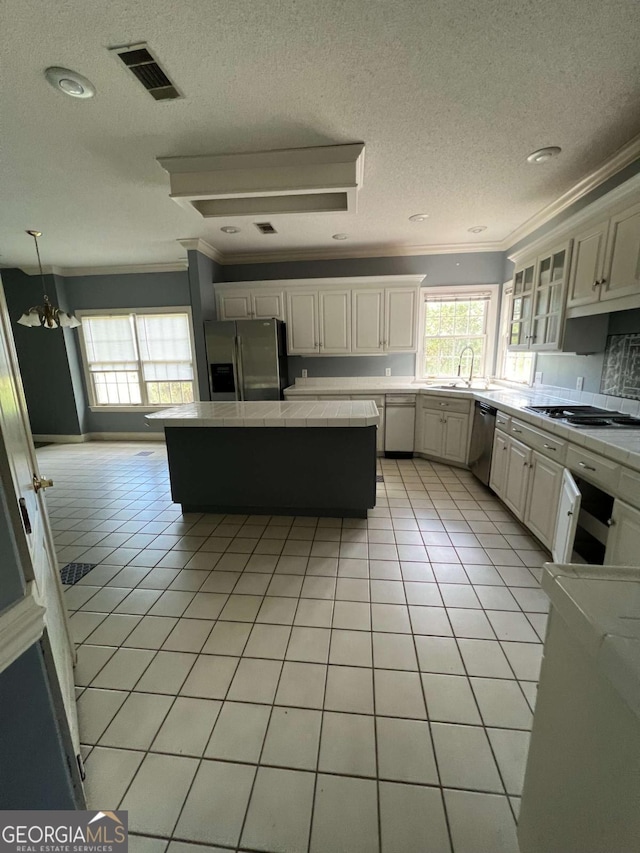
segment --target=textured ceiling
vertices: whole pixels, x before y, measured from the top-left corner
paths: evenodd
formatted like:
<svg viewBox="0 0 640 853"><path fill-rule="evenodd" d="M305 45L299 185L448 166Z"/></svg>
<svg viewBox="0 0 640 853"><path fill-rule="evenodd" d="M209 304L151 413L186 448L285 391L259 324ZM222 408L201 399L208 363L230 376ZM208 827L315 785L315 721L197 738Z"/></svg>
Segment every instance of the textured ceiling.
<svg viewBox="0 0 640 853"><path fill-rule="evenodd" d="M68 267L174 262L186 254L176 239L201 237L225 253L336 249L500 241L639 132L640 20L637 0L389 0L182 0L54 0L3 0L1 7L0 264L33 264L33 246L23 229L40 228L44 262ZM357 214L270 218L280 233L262 237L249 221L233 221L243 230L233 237L219 232L224 222L207 222L168 199L168 176L155 161L158 156L211 154L353 142L366 142L365 175ZM146 40L186 98L157 104L106 48ZM41 74L49 64L70 67L91 79L98 92L91 102L69 98L51 89ZM563 155L543 166L528 166L525 158L536 147L562 145ZM407 217L420 211L431 214L425 224L410 223ZM348 244L330 239L337 231L350 234ZM474 236L466 229L481 224L489 228Z"/></svg>

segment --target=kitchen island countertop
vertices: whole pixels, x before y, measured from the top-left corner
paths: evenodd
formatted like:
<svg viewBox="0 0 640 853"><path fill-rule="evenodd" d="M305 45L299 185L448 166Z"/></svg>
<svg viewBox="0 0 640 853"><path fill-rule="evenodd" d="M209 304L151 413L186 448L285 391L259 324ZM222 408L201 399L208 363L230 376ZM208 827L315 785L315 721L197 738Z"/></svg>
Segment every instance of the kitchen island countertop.
<svg viewBox="0 0 640 853"><path fill-rule="evenodd" d="M378 410L373 400L353 401L267 401L237 402L197 402L174 407L146 415L146 419L170 428L175 427L355 427L376 426L380 423Z"/></svg>

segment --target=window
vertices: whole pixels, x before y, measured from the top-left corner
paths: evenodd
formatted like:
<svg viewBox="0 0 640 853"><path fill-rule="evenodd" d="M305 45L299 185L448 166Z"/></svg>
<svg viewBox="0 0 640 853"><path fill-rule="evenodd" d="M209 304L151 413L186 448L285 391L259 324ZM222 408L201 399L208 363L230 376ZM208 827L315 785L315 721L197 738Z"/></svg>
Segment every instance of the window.
<svg viewBox="0 0 640 853"><path fill-rule="evenodd" d="M457 378L459 364L462 377L470 374L473 354L473 373L474 377L487 376L491 368L495 325L495 286L468 288L430 288L424 291L423 347L420 356L422 364L422 376L433 378Z"/></svg>
<svg viewBox="0 0 640 853"><path fill-rule="evenodd" d="M87 313L77 312L82 319L81 334L83 355L92 405L100 407L171 406L194 401L194 374L190 314L183 309L166 309L160 312L147 309L143 313L121 312Z"/></svg>
<svg viewBox="0 0 640 853"><path fill-rule="evenodd" d="M535 354L530 352L516 351L511 351L507 348L510 342L511 326L510 320L513 295L513 282L507 282L503 287L499 327L500 331L498 362L496 373L499 378L516 383L531 385L535 366Z"/></svg>

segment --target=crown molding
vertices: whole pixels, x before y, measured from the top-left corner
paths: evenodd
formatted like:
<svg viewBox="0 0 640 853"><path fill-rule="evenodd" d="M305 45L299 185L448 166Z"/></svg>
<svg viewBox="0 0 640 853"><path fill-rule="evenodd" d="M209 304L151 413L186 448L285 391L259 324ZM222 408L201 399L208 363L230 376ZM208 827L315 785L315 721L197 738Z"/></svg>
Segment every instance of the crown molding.
<svg viewBox="0 0 640 853"><path fill-rule="evenodd" d="M224 263L224 257L223 253L205 240L201 238L184 238L177 241L182 247L188 251L193 250L197 251L218 263Z"/></svg>
<svg viewBox="0 0 640 853"><path fill-rule="evenodd" d="M222 265L279 262L324 260L359 258L390 257L408 257L413 256L503 251L500 242L485 243L436 244L411 246L381 245L373 247L362 247L338 251L331 249L311 249L264 253L239 253L223 255Z"/></svg>
<svg viewBox="0 0 640 853"><path fill-rule="evenodd" d="M640 134L623 146L591 172L579 181L575 185L514 230L502 242L502 250L506 251L568 208L573 204L640 157Z"/></svg>
<svg viewBox="0 0 640 853"><path fill-rule="evenodd" d="M181 272L187 270L189 262L185 259L173 262L150 264L138 264L97 267L71 267L43 266L43 273L58 275L64 277L95 276L150 273ZM31 266L20 266L21 271L30 276L39 274L38 268Z"/></svg>

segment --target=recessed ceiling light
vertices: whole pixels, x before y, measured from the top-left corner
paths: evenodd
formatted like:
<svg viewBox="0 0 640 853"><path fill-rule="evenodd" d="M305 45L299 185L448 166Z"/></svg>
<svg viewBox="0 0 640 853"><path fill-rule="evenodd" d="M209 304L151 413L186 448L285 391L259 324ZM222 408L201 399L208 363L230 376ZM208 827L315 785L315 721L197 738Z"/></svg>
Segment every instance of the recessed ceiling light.
<svg viewBox="0 0 640 853"><path fill-rule="evenodd" d="M545 162L560 154L561 152L561 148L557 146L549 146L551 147L546 147L533 152L527 158L527 162L534 164L540 164Z"/></svg>
<svg viewBox="0 0 640 853"><path fill-rule="evenodd" d="M232 226L225 226L220 228L221 231L227 234L235 234L240 232L240 229L236 227Z"/></svg>
<svg viewBox="0 0 640 853"><path fill-rule="evenodd" d="M423 213L419 214L415 214L409 217L409 221L416 222L422 222L429 218L429 214Z"/></svg>
<svg viewBox="0 0 640 853"><path fill-rule="evenodd" d="M95 95L95 87L88 79L74 71L60 67L49 67L44 72L46 80L55 88L72 97L84 99L90 98Z"/></svg>
<svg viewBox="0 0 640 853"><path fill-rule="evenodd" d="M344 240L348 239L348 234L343 233L340 233L332 235L332 239L337 240Z"/></svg>
<svg viewBox="0 0 640 853"><path fill-rule="evenodd" d="M480 233L486 230L487 230L487 226L481 225L477 226L475 226L468 228L468 231L472 233Z"/></svg>

